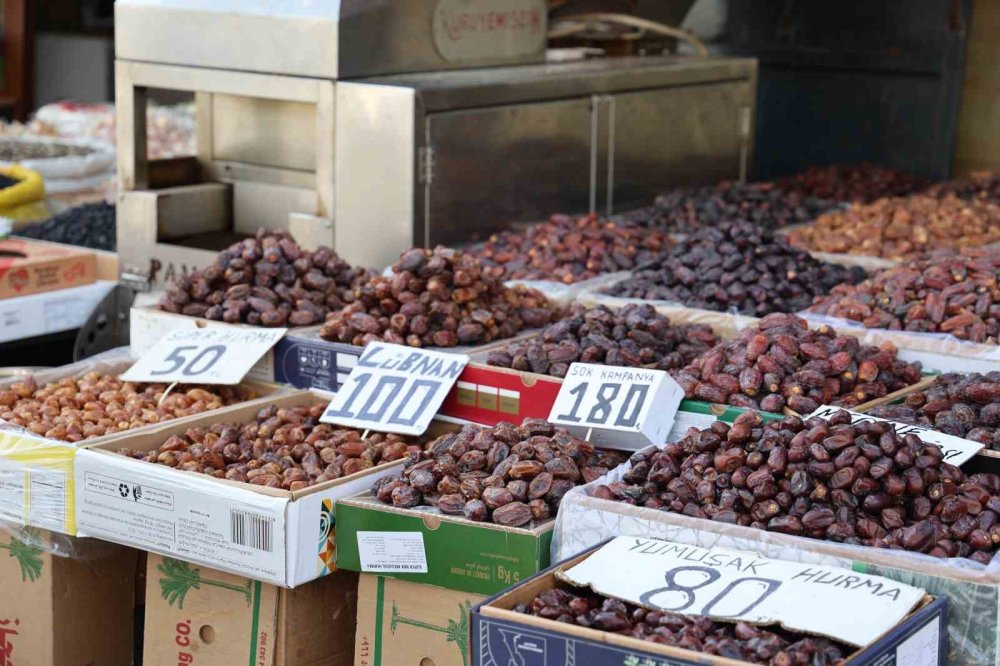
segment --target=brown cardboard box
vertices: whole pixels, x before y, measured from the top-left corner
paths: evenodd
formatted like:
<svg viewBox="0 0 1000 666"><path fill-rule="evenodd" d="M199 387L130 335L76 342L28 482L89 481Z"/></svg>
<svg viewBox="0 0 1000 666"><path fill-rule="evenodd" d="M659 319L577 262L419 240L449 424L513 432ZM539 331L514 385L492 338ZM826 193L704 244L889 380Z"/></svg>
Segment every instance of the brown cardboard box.
<svg viewBox="0 0 1000 666"><path fill-rule="evenodd" d="M7 526L0 533L0 587L6 608L0 610L0 663L21 666L119 666L133 663L134 587L138 557L137 551L112 544L68 537L30 528L19 529ZM52 554L53 549L73 555L69 557ZM24 538L13 536L16 529Z"/></svg>
<svg viewBox="0 0 1000 666"><path fill-rule="evenodd" d="M360 574L359 581L354 666L470 666L470 638L469 625L471 608L486 597L470 593L461 592L368 574Z"/></svg>
<svg viewBox="0 0 1000 666"><path fill-rule="evenodd" d="M287 589L150 553L147 563L146 609L143 652L145 664L200 664L221 666L251 664L255 666L348 666L353 662L354 628L357 582L356 574L337 572L295 589Z"/></svg>
<svg viewBox="0 0 1000 666"><path fill-rule="evenodd" d="M11 238L0 241L0 299L8 298L90 284L96 281L97 263L95 254L88 250L64 246L60 247L22 239Z"/></svg>

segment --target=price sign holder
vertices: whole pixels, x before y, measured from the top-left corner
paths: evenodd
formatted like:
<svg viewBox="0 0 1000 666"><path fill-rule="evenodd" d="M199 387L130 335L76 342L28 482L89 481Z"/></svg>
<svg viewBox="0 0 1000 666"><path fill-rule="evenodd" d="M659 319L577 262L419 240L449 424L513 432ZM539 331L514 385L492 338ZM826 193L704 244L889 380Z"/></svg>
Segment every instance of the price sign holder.
<svg viewBox="0 0 1000 666"><path fill-rule="evenodd" d="M171 331L151 348L127 371L121 377L124 381L145 382L234 385L241 382L250 370L288 331L284 328L247 328L208 327L193 329L180 329Z"/></svg>
<svg viewBox="0 0 1000 666"><path fill-rule="evenodd" d="M320 421L345 426L400 434L419 435L425 431L469 360L468 356L434 351L386 343L376 342L366 346L355 367L322 416Z"/></svg>
<svg viewBox="0 0 1000 666"><path fill-rule="evenodd" d="M549 415L549 421L566 427L572 432L587 439L596 445L631 450L639 450L651 444L660 445L665 443L684 395L681 387L664 371L574 363L569 368Z"/></svg>
<svg viewBox="0 0 1000 666"><path fill-rule="evenodd" d="M961 466L986 446L981 443L958 437L916 425L901 423L848 410L843 410L850 412L852 419L852 423L873 422L882 422L891 424L898 435L915 434L924 442L938 446L944 452L944 462L957 466ZM844 409L840 407L823 405L805 418L819 417L827 420L834 413Z"/></svg>

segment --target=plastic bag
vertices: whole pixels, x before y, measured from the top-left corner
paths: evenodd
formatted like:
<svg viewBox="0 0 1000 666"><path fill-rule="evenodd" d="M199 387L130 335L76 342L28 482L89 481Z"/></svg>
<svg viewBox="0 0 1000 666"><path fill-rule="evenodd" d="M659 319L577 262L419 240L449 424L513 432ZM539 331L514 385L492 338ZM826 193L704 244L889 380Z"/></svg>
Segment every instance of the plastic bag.
<svg viewBox="0 0 1000 666"><path fill-rule="evenodd" d="M17 222L29 222L47 219L50 213L44 201L45 193L44 181L41 174L22 165L14 164L0 167L0 173L19 182L0 191L0 216L8 218Z"/></svg>

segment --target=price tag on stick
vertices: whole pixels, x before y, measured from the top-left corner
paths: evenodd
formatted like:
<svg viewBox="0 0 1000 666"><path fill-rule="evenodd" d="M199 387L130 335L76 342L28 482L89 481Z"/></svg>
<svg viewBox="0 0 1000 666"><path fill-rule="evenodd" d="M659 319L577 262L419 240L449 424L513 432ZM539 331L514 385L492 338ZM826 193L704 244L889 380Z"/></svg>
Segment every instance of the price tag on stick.
<svg viewBox="0 0 1000 666"><path fill-rule="evenodd" d="M386 343L377 342L367 345L351 373L326 410L320 421L351 427L403 434L418 435L424 432L469 360L468 356L433 351Z"/></svg>
<svg viewBox="0 0 1000 666"><path fill-rule="evenodd" d="M241 328L208 327L197 329L187 329L171 331L138 360L121 378L127 381L172 383L170 382L231 385L240 383L247 373L286 332L286 328Z"/></svg>
<svg viewBox="0 0 1000 666"><path fill-rule="evenodd" d="M976 455L985 445L981 443L951 435L916 425L906 424L872 416L849 410L845 410L851 414L852 423L871 422L879 422L890 423L898 435L915 434L924 442L938 446L944 453L943 461L955 466L960 466ZM844 408L824 405L819 408L805 418L819 417L827 420L834 413Z"/></svg>
<svg viewBox="0 0 1000 666"><path fill-rule="evenodd" d="M565 426L578 435L586 437L593 443L612 448L638 450L651 444L660 445L666 442L683 396L683 389L664 371L574 363L570 366L550 413L549 421Z"/></svg>

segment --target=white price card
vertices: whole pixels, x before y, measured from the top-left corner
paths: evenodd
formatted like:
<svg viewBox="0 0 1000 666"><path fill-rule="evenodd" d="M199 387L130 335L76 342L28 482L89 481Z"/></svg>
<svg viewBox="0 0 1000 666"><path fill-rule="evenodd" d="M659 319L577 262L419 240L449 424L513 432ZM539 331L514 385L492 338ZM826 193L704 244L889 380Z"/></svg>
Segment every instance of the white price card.
<svg viewBox="0 0 1000 666"><path fill-rule="evenodd" d="M944 452L944 461L952 465L960 466L977 454L986 445L974 441L950 435L921 426L901 423L848 410L843 410L850 412L852 419L852 423L873 422L879 422L890 423L899 435L915 434L924 442L938 446ZM826 419L836 412L844 408L824 405L818 408L806 418L818 417Z"/></svg>
<svg viewBox="0 0 1000 666"><path fill-rule="evenodd" d="M720 548L704 548L657 539L620 536L605 544L584 560L565 571L557 571L557 576L569 583L651 609L763 625L779 623L789 629L836 639L858 647L869 645L905 618L926 594L923 590L885 578L835 567L764 558L754 553Z"/></svg>
<svg viewBox="0 0 1000 666"><path fill-rule="evenodd" d="M170 331L135 363L121 378L126 381L171 383L171 382L231 385L240 383L249 371L286 332L285 328L262 329L245 328L209 327Z"/></svg>
<svg viewBox="0 0 1000 666"><path fill-rule="evenodd" d="M565 426L576 434L589 437L591 442L607 447L638 450L651 444L660 445L666 443L683 396L683 390L665 371L657 370L606 366L573 362L569 368L549 415L549 421Z"/></svg>
<svg viewBox="0 0 1000 666"><path fill-rule="evenodd" d="M424 432L469 360L468 356L427 350L380 342L367 345L357 363L323 415L321 421L351 427L403 434L418 435Z"/></svg>

